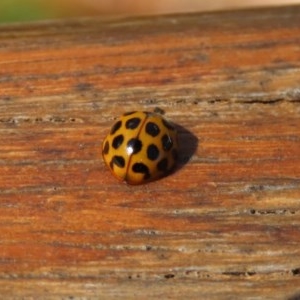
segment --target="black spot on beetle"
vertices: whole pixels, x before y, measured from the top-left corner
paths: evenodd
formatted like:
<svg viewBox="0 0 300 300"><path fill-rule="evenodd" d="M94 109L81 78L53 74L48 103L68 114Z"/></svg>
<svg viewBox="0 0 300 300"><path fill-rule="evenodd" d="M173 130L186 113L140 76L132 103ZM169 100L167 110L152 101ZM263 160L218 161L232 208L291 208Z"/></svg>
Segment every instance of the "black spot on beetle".
<svg viewBox="0 0 300 300"><path fill-rule="evenodd" d="M139 139L135 138L133 138L129 140L127 144L127 152L131 154L135 154L141 151L142 147L142 143Z"/></svg>
<svg viewBox="0 0 300 300"><path fill-rule="evenodd" d="M163 158L162 160L158 162L157 167L158 170L164 172L166 172L168 168L168 160L167 158Z"/></svg>
<svg viewBox="0 0 300 300"><path fill-rule="evenodd" d="M149 169L144 163L134 163L132 167L132 171L136 173L140 173L144 174L144 178L145 180L150 178L150 174Z"/></svg>
<svg viewBox="0 0 300 300"><path fill-rule="evenodd" d="M152 136L152 137L156 137L160 132L160 130L158 126L158 125L153 122L148 122L146 125L145 129L146 133Z"/></svg>
<svg viewBox="0 0 300 300"><path fill-rule="evenodd" d="M162 146L165 151L169 151L172 147L173 146L173 142L170 136L166 134L162 136L161 140L162 142Z"/></svg>
<svg viewBox="0 0 300 300"><path fill-rule="evenodd" d="M121 168L124 168L125 164L125 160L122 156L118 156L117 155L113 156L113 157L110 165L115 164L117 166Z"/></svg>
<svg viewBox="0 0 300 300"><path fill-rule="evenodd" d="M126 121L125 125L127 129L136 129L139 125L141 121L141 119L136 117L134 118L132 118Z"/></svg>
<svg viewBox="0 0 300 300"><path fill-rule="evenodd" d="M124 140L124 136L122 134L117 136L113 139L112 145L114 149L118 149L120 147Z"/></svg>
<svg viewBox="0 0 300 300"><path fill-rule="evenodd" d="M148 146L147 151L147 155L148 159L152 160L152 161L156 160L159 156L159 150L157 146L153 144L152 144Z"/></svg>
<svg viewBox="0 0 300 300"><path fill-rule="evenodd" d="M120 120L116 122L112 127L110 133L111 135L115 134L116 131L119 130L122 124L122 120L121 122Z"/></svg>
<svg viewBox="0 0 300 300"><path fill-rule="evenodd" d="M104 155L108 154L109 150L109 143L110 142L106 141L103 148L103 154L106 154Z"/></svg>

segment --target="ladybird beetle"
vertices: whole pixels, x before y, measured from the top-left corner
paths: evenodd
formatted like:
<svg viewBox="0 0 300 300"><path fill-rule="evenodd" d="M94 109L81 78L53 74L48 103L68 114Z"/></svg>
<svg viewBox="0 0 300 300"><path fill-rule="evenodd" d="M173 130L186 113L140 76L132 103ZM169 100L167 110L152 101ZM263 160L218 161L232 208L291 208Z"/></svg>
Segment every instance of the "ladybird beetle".
<svg viewBox="0 0 300 300"><path fill-rule="evenodd" d="M177 133L173 125L167 121L159 114L155 112L134 111L123 114L112 127L109 133L103 142L102 153L103 158L106 164L112 172L117 178L130 184L141 184L147 182L152 181L164 176L172 170L175 165L178 150Z"/></svg>

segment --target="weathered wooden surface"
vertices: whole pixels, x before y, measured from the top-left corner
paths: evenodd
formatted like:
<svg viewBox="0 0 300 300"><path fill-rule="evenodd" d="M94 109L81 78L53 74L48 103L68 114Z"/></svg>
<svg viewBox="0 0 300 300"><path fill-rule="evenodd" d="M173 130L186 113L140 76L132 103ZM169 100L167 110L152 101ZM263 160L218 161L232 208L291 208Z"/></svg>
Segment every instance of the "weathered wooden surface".
<svg viewBox="0 0 300 300"><path fill-rule="evenodd" d="M132 19L89 20L0 27L0 236L0 294L4 297L78 297L114 299L118 298L207 299L298 299L300 292L300 6L277 9ZM178 170L167 178L142 186L128 186L117 181L105 167L100 154L101 142L116 117L128 110L151 110L157 106L165 110L168 117L180 125L181 155Z"/></svg>

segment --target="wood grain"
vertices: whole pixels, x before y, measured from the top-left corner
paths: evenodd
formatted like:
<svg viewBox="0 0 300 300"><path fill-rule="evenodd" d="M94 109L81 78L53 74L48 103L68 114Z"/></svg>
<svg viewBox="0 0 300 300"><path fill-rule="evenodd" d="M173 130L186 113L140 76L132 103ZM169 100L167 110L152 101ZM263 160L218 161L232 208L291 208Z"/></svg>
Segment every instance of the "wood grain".
<svg viewBox="0 0 300 300"><path fill-rule="evenodd" d="M0 238L0 293L5 298L52 298L151 299L297 299L300 295L300 6L216 13L115 19L93 19L4 26L0 28ZM181 145L178 169L167 178L141 186L128 186L117 181L105 166L101 157L101 143L113 122L122 113L129 110L152 110L157 106L166 111L166 117L178 124Z"/></svg>

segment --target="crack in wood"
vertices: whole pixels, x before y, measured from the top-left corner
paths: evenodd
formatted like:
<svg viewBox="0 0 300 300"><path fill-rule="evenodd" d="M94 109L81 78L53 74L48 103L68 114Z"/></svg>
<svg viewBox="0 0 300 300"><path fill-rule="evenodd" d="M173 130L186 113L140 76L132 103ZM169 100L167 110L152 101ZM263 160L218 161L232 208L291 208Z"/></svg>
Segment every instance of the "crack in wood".
<svg viewBox="0 0 300 300"><path fill-rule="evenodd" d="M293 215L297 213L298 212L297 210L283 209L270 209L262 210L250 209L250 214L255 215Z"/></svg>
<svg viewBox="0 0 300 300"><path fill-rule="evenodd" d="M31 124L40 123L82 123L83 121L82 119L74 117L65 117L57 116L37 117L23 117L22 116L18 117L0 118L0 123L16 124L25 123L33 123Z"/></svg>

